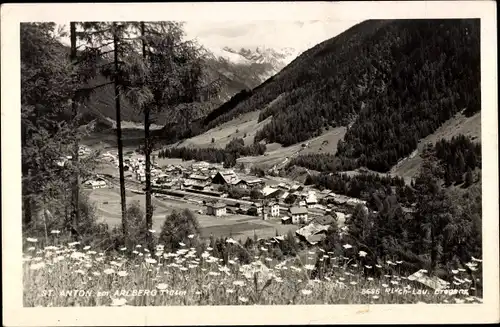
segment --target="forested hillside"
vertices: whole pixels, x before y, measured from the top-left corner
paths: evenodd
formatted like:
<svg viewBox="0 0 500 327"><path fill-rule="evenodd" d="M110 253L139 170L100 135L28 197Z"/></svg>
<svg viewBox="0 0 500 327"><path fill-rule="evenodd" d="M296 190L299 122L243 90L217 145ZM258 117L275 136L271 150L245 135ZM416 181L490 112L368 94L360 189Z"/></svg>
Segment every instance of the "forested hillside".
<svg viewBox="0 0 500 327"><path fill-rule="evenodd" d="M339 143L337 157L349 166L364 167L377 171L386 172L402 158L408 155L416 148L418 140L430 134L456 113L465 109L464 114L469 115L480 110L480 73L479 20L442 19L438 20L369 20L355 26L336 37L326 41L305 52L279 73L255 89L248 95L221 110L216 111L204 122L206 130L232 119L241 113L262 109L260 121L272 115L272 121L256 135L256 141L278 142L285 146L304 141L321 133L326 126L350 126L344 140ZM281 96L278 101L272 101Z"/></svg>

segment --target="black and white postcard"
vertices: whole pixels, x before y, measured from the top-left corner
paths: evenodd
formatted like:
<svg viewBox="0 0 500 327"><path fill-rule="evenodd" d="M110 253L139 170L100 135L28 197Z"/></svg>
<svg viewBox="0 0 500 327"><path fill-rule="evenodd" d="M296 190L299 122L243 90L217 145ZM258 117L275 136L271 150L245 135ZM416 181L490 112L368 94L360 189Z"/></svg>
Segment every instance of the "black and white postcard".
<svg viewBox="0 0 500 327"><path fill-rule="evenodd" d="M2 195L4 324L8 326L49 325L168 325L499 322L497 62L495 3L490 1L416 2L317 2L121 4L14 4L2 6Z"/></svg>

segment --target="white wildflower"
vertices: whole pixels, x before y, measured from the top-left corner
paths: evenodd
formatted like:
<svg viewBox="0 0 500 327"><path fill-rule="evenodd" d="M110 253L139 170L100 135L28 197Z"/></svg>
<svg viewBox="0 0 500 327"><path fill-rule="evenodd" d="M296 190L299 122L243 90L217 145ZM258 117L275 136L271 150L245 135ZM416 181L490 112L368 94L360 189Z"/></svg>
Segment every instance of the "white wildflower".
<svg viewBox="0 0 500 327"><path fill-rule="evenodd" d="M310 264L307 264L303 267L307 270L314 270L315 266Z"/></svg>
<svg viewBox="0 0 500 327"><path fill-rule="evenodd" d="M109 269L105 269L103 272L108 275L115 273L114 269L108 268Z"/></svg>

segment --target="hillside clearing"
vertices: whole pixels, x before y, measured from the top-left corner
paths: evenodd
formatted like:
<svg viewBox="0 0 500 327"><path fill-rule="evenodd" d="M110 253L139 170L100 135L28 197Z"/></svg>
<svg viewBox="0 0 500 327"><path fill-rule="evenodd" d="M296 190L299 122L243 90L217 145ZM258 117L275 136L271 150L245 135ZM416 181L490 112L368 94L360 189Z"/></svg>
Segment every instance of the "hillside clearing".
<svg viewBox="0 0 500 327"><path fill-rule="evenodd" d="M408 157L402 160L390 170L391 175L397 175L406 179L410 179L418 174L422 161L420 154L426 144L430 142L430 143L434 144L443 138L448 140L455 136L462 134L470 137L477 142L481 142L481 113L479 112L470 117L467 117L460 113L451 118L438 128L435 132L420 140L416 151L415 151Z"/></svg>
<svg viewBox="0 0 500 327"><path fill-rule="evenodd" d="M254 111L242 115L232 120L210 130L202 134L182 141L176 144L177 147L213 147L215 146L221 148L225 147L233 138L241 138L245 141L245 145L249 145L253 143L254 137L257 131L270 121L271 117L259 123L258 119L260 111ZM214 139L214 143L212 143L212 139Z"/></svg>
<svg viewBox="0 0 500 327"><path fill-rule="evenodd" d="M238 159L237 162L252 166L257 165L265 166L270 168L277 164L277 168L281 168L293 157L300 154L319 153L327 153L336 154L338 141L343 138L346 132L346 127L338 127L336 128L332 128L325 132L323 134L308 141L286 147L283 147L279 144L273 143L267 145L268 150L264 156L243 157Z"/></svg>

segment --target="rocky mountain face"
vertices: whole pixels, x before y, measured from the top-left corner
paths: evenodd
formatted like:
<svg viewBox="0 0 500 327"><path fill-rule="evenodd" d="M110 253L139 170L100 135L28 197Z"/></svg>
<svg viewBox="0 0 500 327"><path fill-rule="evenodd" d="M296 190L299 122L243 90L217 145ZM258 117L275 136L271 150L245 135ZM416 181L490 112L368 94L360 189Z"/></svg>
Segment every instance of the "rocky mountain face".
<svg viewBox="0 0 500 327"><path fill-rule="evenodd" d="M207 51L208 63L215 73L222 75L225 81L222 88L219 98L223 101L227 101L232 96L243 89L252 89L276 74L293 60L299 54L296 50L292 48L275 49L258 47L254 49L244 48L237 50L227 47L221 48L212 48Z"/></svg>

